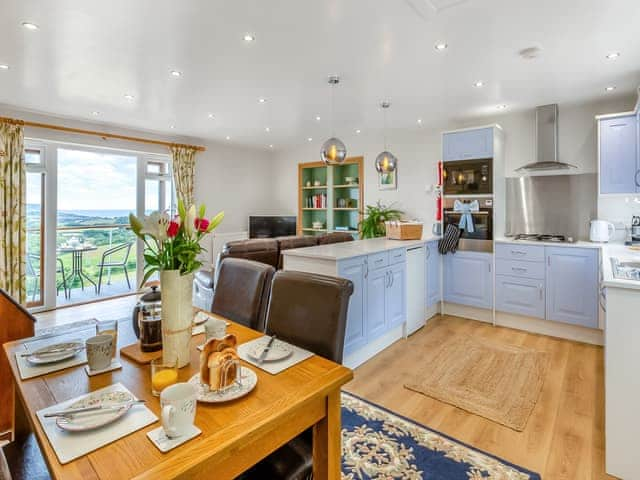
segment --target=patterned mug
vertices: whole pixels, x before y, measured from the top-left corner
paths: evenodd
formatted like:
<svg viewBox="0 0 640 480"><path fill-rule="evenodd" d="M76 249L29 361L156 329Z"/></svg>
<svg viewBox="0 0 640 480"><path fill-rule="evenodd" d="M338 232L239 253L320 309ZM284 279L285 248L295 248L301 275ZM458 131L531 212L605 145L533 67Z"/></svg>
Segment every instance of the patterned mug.
<svg viewBox="0 0 640 480"><path fill-rule="evenodd" d="M90 370L95 371L102 370L108 367L111 363L111 356L113 341L113 335L97 335L86 340L86 349L87 359Z"/></svg>
<svg viewBox="0 0 640 480"><path fill-rule="evenodd" d="M160 395L161 415L162 426L165 433L168 438L174 438L179 437L188 433L193 425L195 420L196 407L197 401L197 392L196 387L188 383L177 383L163 389Z"/></svg>

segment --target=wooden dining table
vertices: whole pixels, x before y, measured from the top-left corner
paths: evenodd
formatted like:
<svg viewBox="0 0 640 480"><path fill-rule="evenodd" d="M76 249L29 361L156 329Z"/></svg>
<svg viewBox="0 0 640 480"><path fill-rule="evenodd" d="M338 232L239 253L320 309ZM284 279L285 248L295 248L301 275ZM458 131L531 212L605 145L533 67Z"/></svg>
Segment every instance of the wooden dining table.
<svg viewBox="0 0 640 480"><path fill-rule="evenodd" d="M145 435L159 426L157 422L64 465L60 463L36 416L39 410L119 382L140 399L144 399L148 408L160 417L159 398L151 394L150 367L121 356L122 369L89 377L81 365L28 380L21 381L14 353L26 351L24 344L33 338L4 344L4 349L9 359L16 386L16 434L19 440L29 429L34 433L53 479L164 479L181 478L232 479L308 428L313 427L313 468L315 480L339 479L341 474L341 419L340 388L353 377L352 371L341 365L315 355L276 375L272 375L254 366L250 366L258 376L256 388L246 396L231 402L216 404L198 403L195 422L203 434L166 453L161 453ZM204 342L204 334L191 337L191 364L179 370L179 381L186 381L199 371L199 353L195 346ZM232 322L227 331L236 335L240 344L259 337L263 334ZM130 322L119 322L119 347L136 341ZM82 443L82 434L78 433L78 441Z"/></svg>

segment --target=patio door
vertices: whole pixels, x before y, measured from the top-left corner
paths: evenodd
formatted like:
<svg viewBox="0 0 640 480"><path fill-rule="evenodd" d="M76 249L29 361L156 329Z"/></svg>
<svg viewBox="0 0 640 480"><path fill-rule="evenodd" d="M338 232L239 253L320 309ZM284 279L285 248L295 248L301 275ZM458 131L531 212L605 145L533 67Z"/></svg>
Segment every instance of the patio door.
<svg viewBox="0 0 640 480"><path fill-rule="evenodd" d="M168 155L156 155L134 152L28 140L25 149L27 164L27 274L28 306L36 311L134 293L138 288L138 279L142 277L143 261L142 246L130 229L129 213L140 215L155 210L172 210L174 196Z"/></svg>

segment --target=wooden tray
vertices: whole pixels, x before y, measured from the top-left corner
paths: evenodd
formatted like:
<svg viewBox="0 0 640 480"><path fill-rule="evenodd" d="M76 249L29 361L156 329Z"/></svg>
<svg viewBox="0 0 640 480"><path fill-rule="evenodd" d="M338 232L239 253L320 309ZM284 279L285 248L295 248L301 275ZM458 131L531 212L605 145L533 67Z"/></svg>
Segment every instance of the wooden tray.
<svg viewBox="0 0 640 480"><path fill-rule="evenodd" d="M140 347L140 343L136 341L136 343L120 348L120 354L140 364L148 364L154 359L161 357L163 352L160 350L153 352L143 352Z"/></svg>

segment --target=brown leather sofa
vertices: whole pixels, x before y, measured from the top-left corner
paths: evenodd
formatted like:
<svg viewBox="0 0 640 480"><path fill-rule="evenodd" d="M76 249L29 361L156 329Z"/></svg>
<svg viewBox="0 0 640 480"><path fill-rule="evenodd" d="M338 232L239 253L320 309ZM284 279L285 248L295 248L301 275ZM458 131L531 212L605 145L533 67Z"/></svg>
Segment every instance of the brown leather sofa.
<svg viewBox="0 0 640 480"><path fill-rule="evenodd" d="M353 241L353 235L348 232L334 232L323 235L317 236L292 236L263 239L254 239L230 241L225 244L216 261L216 266L213 271L203 269L195 273L193 285L193 302L194 306L207 310L211 308L216 281L216 271L221 260L228 257L252 260L268 264L279 270L283 268L283 257L281 252L288 249L300 248Z"/></svg>

